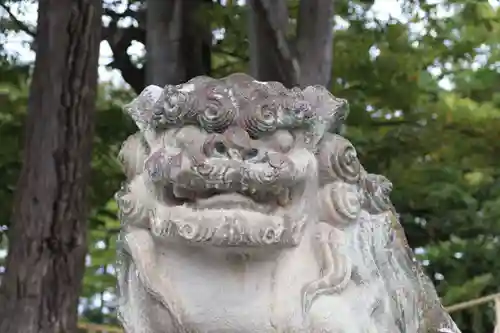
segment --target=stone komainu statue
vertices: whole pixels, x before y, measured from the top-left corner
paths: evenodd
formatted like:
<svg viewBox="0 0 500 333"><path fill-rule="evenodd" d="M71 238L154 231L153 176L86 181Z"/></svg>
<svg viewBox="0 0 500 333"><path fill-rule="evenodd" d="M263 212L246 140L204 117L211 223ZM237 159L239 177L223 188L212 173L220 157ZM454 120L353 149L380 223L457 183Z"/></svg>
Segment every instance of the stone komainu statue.
<svg viewBox="0 0 500 333"><path fill-rule="evenodd" d="M119 248L119 316L127 333L232 332L236 333L307 332L349 333L395 333L460 332L441 305L430 280L423 274L410 249L389 198L392 185L385 177L368 173L362 167L350 142L338 134L348 111L348 103L333 96L321 86L287 89L278 82L259 82L243 74L235 74L219 80L206 77L197 77L184 84L164 87L148 86L125 110L138 126L140 132L128 137L119 155L128 180L116 195L122 227Z"/></svg>

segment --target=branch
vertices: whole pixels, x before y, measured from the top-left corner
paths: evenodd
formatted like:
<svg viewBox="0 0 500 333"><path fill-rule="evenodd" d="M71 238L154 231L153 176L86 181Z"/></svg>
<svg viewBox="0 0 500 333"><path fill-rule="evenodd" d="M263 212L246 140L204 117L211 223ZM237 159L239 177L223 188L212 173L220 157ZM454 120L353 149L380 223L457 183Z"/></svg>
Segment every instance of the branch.
<svg viewBox="0 0 500 333"><path fill-rule="evenodd" d="M18 28L29 35L34 38L36 37L36 32L33 32L28 25L27 25L18 19L17 18L10 9L5 3L0 3L0 7L4 9L13 22L18 26Z"/></svg>
<svg viewBox="0 0 500 333"><path fill-rule="evenodd" d="M448 313L450 313L470 308L479 305L493 301L495 301L500 300L500 293L496 293L498 294L493 294L486 296L463 302L449 306L445 308ZM496 324L500 326L500 323Z"/></svg>
<svg viewBox="0 0 500 333"><path fill-rule="evenodd" d="M479 138L485 135L475 128L472 127L468 128L464 128L460 126L453 124L447 124L442 127L446 130L451 130L456 131L466 136L473 138Z"/></svg>
<svg viewBox="0 0 500 333"><path fill-rule="evenodd" d="M145 25L145 9L133 10L129 7L126 9L121 13L119 13L115 11L110 8L104 8L103 11L103 15L109 16L112 20L113 21L118 21L119 19L126 18L132 18L136 20L139 24L139 27L144 27Z"/></svg>
<svg viewBox="0 0 500 333"><path fill-rule="evenodd" d="M114 20L106 27L102 27L102 39L107 41L113 53L113 61L108 64L109 67L120 70L123 78L138 95L143 90L145 82L145 72L144 68L139 68L135 66L127 52L127 50L134 40L141 41L145 41L145 31L135 27L119 28Z"/></svg>

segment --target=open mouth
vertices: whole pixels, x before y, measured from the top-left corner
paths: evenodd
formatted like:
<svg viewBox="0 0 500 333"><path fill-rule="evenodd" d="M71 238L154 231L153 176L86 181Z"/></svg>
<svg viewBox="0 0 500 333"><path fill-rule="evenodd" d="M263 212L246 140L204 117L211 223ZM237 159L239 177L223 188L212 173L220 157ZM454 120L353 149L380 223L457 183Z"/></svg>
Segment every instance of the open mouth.
<svg viewBox="0 0 500 333"><path fill-rule="evenodd" d="M281 209L285 208L290 205L294 196L293 194L298 192L296 190L289 188L270 189L264 190L247 189L242 191L224 191L212 189L201 192L191 192L177 188L172 192L173 196L172 198L175 205L183 205L195 210L241 210L252 211L269 214Z"/></svg>
<svg viewBox="0 0 500 333"><path fill-rule="evenodd" d="M151 229L154 235L164 238L178 237L192 244L211 244L215 246L226 246L250 247L275 244L286 244L293 245L298 243L304 222L302 215L302 201L305 189L305 182L296 182L293 186L280 188L271 186L267 187L263 186L258 189L223 190L212 188L201 191L193 192L172 191L165 188L166 193L170 194L166 204L161 202L157 206L151 219Z"/></svg>

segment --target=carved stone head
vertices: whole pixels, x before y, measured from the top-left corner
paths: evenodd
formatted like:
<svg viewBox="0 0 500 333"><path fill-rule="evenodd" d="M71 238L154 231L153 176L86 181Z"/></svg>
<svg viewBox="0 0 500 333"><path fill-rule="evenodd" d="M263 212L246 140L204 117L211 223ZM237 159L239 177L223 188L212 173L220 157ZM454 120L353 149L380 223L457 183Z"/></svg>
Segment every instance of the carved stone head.
<svg viewBox="0 0 500 333"><path fill-rule="evenodd" d="M358 182L360 167L353 147L347 141L334 134L341 126L348 112L348 105L345 100L333 97L323 86L287 89L282 84L275 82L259 82L244 74L235 74L219 80L206 77L197 77L184 84L164 87L148 86L126 109L141 131L127 140L120 155L126 173L131 179L142 173L148 185L143 192L141 206L146 206L153 234L195 244L230 247L294 246L299 243L307 222L317 220L317 192L321 181L335 177L351 182ZM123 220L137 220L138 216L128 216L136 210L123 208L136 206L127 195L128 191L125 187L118 195ZM339 140L334 152L321 150L324 140ZM127 186L135 186L133 181Z"/></svg>

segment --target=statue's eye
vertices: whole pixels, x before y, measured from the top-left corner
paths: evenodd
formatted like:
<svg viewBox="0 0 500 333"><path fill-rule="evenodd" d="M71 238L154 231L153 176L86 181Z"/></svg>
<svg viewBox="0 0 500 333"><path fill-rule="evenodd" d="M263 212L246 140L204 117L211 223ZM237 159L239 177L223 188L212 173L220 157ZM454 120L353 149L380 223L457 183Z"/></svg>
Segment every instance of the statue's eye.
<svg viewBox="0 0 500 333"><path fill-rule="evenodd" d="M223 142L219 141L214 144L214 148L216 152L223 155L227 153L227 148L225 144Z"/></svg>

